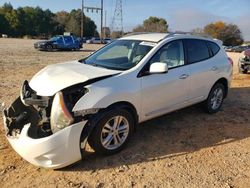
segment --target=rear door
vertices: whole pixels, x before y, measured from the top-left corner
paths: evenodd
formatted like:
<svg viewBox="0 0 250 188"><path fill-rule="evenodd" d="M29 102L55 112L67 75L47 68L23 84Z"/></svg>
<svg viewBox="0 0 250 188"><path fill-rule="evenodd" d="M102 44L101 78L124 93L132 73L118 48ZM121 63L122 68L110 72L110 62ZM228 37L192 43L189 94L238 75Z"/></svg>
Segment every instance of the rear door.
<svg viewBox="0 0 250 188"><path fill-rule="evenodd" d="M210 42L205 40L195 39L185 39L184 41L187 57L187 62L189 67L190 73L190 81L189 96L189 100L188 98L189 103L196 103L206 99L207 96L212 86L215 82L218 76L217 75L219 69L218 64L218 59L214 57L214 55L210 47ZM214 53L218 53L218 51L214 51ZM217 44L218 50L220 49Z"/></svg>
<svg viewBox="0 0 250 188"><path fill-rule="evenodd" d="M72 36L64 36L65 46L66 49L70 49L74 48L74 42Z"/></svg>

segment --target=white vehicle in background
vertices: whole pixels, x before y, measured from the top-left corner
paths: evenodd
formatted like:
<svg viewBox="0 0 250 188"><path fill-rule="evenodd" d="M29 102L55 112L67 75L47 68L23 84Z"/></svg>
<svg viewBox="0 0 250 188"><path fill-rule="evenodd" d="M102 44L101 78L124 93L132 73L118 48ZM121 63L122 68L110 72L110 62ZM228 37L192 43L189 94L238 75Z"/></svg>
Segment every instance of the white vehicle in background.
<svg viewBox="0 0 250 188"><path fill-rule="evenodd" d="M175 34L145 33L126 36L107 45L85 59L47 66L35 75L29 82L25 81L22 88L20 97L8 108L4 109L4 123L8 140L16 152L32 164L46 168L61 168L81 160L84 149L87 142L97 153L110 155L118 152L124 148L134 130L135 126L139 123L194 104L202 102L207 112L212 114L219 111L228 92L232 76L232 61L227 56L220 41L186 34Z"/></svg>
<svg viewBox="0 0 250 188"><path fill-rule="evenodd" d="M86 43L89 44L101 44L102 42L100 38L96 38L94 37L88 40L86 40Z"/></svg>

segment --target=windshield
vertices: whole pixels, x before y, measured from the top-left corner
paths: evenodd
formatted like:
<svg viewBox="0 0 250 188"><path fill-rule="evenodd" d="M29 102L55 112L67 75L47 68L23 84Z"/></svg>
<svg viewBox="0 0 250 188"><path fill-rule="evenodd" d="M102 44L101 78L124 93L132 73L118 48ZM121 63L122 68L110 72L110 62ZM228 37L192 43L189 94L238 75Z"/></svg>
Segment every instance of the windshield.
<svg viewBox="0 0 250 188"><path fill-rule="evenodd" d="M140 62L143 57L152 49L155 44L153 43L149 43L141 41L133 40L116 40L98 51L86 59L85 58L84 63L95 66L98 66L103 67L108 69L121 70L127 70L133 67Z"/></svg>
<svg viewBox="0 0 250 188"><path fill-rule="evenodd" d="M48 40L51 41L56 41L61 38L60 36L57 36L53 37L50 39Z"/></svg>

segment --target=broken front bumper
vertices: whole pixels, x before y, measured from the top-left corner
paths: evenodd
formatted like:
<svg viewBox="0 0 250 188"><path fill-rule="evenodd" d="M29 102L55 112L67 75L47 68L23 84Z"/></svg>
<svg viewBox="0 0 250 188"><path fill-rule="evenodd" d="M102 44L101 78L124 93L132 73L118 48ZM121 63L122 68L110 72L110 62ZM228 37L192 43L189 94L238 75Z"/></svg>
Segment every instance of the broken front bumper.
<svg viewBox="0 0 250 188"><path fill-rule="evenodd" d="M18 154L26 160L34 165L41 167L55 169L62 168L81 160L80 141L81 133L86 124L86 120L72 125L66 128L61 130L50 136L44 137L45 138L34 139L28 136L28 130L31 124L25 124L18 138L11 136L6 136L11 145Z"/></svg>

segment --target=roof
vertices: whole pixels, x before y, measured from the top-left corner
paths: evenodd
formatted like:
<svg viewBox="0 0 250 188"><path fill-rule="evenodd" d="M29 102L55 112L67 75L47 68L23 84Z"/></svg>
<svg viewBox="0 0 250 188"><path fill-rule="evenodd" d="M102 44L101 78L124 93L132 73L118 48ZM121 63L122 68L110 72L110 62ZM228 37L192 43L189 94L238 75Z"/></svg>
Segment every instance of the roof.
<svg viewBox="0 0 250 188"><path fill-rule="evenodd" d="M119 40L127 40L125 39L132 40L137 40L153 42L159 42L164 39L171 37L181 38L186 39L200 39L207 40L215 42L220 45L222 45L222 41L218 40L219 39L214 39L209 36L205 35L203 36L195 34L189 33L148 33L142 32L144 33L133 33L126 35Z"/></svg>
<svg viewBox="0 0 250 188"><path fill-rule="evenodd" d="M168 33L132 33L134 34L130 34L125 36L120 39L124 40L122 39L137 40L147 41L154 42L158 42L160 41L169 35Z"/></svg>

